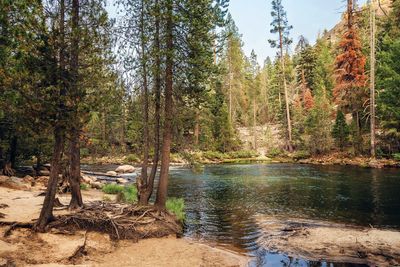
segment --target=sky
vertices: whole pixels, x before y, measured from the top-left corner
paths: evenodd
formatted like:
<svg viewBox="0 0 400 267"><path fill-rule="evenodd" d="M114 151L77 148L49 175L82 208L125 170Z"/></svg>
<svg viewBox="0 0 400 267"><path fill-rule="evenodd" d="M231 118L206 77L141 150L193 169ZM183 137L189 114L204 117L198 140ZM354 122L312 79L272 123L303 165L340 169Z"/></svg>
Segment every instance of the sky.
<svg viewBox="0 0 400 267"><path fill-rule="evenodd" d="M249 56L253 48L257 54L259 64L262 65L267 56L273 58L276 54L276 49L271 49L267 40L277 38L270 33L271 14L271 0L230 0L229 12L231 13L242 36L245 54ZM334 27L341 17L346 8L345 0L282 0L283 5L287 13L289 24L293 26L293 30L290 33L295 45L298 41L300 35L304 35L313 44L320 33L322 33L325 29L329 30ZM111 17L115 17L116 13L113 4L116 0L107 0L108 8ZM359 5L363 4L368 0L358 0Z"/></svg>
<svg viewBox="0 0 400 267"><path fill-rule="evenodd" d="M249 56L253 48L258 56L259 63L262 64L267 56L274 57L276 54L276 50L269 47L268 39L275 39L276 37L270 33L271 14L271 0L230 0L230 5L229 9L242 36L245 54ZM289 24L294 27L290 34L296 44L300 35L304 35L311 43L314 43L319 33L322 33L325 29L329 30L334 27L339 20L345 8L346 3L342 0L283 0L282 2L287 14ZM367 0L359 0L358 3L363 4Z"/></svg>

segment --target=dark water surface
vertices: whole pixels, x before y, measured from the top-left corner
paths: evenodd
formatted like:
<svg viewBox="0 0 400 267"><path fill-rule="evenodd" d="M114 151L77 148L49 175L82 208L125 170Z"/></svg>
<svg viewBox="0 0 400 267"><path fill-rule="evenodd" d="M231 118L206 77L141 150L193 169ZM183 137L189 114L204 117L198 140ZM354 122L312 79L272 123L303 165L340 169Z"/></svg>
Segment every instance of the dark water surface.
<svg viewBox="0 0 400 267"><path fill-rule="evenodd" d="M324 166L285 164L259 164L255 165L226 165L206 166L203 173L197 174L188 169L182 168L172 168L169 189L169 196L181 197L185 198L187 219L186 235L192 237L239 249L257 257L251 265L258 266L353 266L320 262L311 262L299 259L293 259L283 255L271 254L259 247L257 241L262 233L255 219L256 215L277 215L292 218L320 219L335 222L340 222L366 226L371 225L375 227L400 229L400 170L390 169L383 170L344 166Z"/></svg>

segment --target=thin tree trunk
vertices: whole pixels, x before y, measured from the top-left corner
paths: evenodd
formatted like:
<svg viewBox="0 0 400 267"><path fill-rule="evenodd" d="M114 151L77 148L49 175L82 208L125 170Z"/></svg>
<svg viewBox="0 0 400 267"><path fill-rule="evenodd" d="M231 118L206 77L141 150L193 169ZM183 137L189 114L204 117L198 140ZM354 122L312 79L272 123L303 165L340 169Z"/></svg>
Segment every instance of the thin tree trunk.
<svg viewBox="0 0 400 267"><path fill-rule="evenodd" d="M72 22L71 26L72 30L71 53L71 85L70 83L73 107L73 114L72 123L70 131L70 172L69 181L71 189L71 200L69 206L70 209L76 209L83 206L83 204L80 186L80 143L79 139L80 131L80 124L78 107L80 96L78 85L78 80L79 72L78 74L79 62L79 0L72 0Z"/></svg>
<svg viewBox="0 0 400 267"><path fill-rule="evenodd" d="M199 146L199 142L200 128L200 110L198 109L196 109L195 119L194 136L195 140L195 144L196 148Z"/></svg>
<svg viewBox="0 0 400 267"><path fill-rule="evenodd" d="M158 0L155 0L156 15L155 24L155 36L154 43L155 55L154 76L155 84L154 82L155 100L155 114L154 137L154 150L153 163L150 175L148 180L148 184L145 197L148 203L150 199L153 192L155 176L156 176L160 157L160 138L161 116L161 59L160 54L161 50L160 41L160 5Z"/></svg>
<svg viewBox="0 0 400 267"><path fill-rule="evenodd" d="M229 45L229 54L228 58L229 62L228 65L229 63L229 116L230 124L233 125L233 121L232 98L232 80L233 78L231 57L232 49L232 40Z"/></svg>
<svg viewBox="0 0 400 267"><path fill-rule="evenodd" d="M166 205L169 174L170 153L170 149L172 141L172 131L173 109L173 67L174 63L173 54L174 47L173 40L173 0L168 0L166 3L167 10L166 19L166 56L165 91L165 117L163 137L163 142L161 152L162 154L160 175L155 206L161 210L165 210L165 205Z"/></svg>
<svg viewBox="0 0 400 267"><path fill-rule="evenodd" d="M254 95L253 100L253 132L254 144L253 146L254 150L257 150L257 132L256 125L257 127L256 114L256 100Z"/></svg>
<svg viewBox="0 0 400 267"><path fill-rule="evenodd" d="M142 166L141 175L138 180L137 184L139 195L139 204L147 204L146 198L140 197L141 191L146 191L147 187L148 173L149 147L150 144L149 139L149 100L147 75L147 66L145 52L145 36L144 17L145 7L144 0L142 0L141 3L140 32L141 30L141 64L142 68L143 88L143 118L144 122L143 141L143 159Z"/></svg>
<svg viewBox="0 0 400 267"><path fill-rule="evenodd" d="M375 55L376 51L376 21L375 0L371 0L370 13L371 11L370 18L370 43L371 55L370 64L371 68L370 73L370 106L371 140L371 156L374 160L376 157L376 130L375 107L375 69L376 59Z"/></svg>
<svg viewBox="0 0 400 267"><path fill-rule="evenodd" d="M64 132L65 130L63 116L65 109L64 99L66 94L65 77L65 54L64 56L65 48L65 30L64 26L65 16L65 0L60 0L60 31L59 35L60 39L59 64L60 68L59 79L60 84L59 95L59 109L57 113L57 119L54 131L54 144L51 164L50 175L47 187L46 195L44 201L39 218L35 225L35 230L43 232L47 224L54 219L53 210L55 197L57 189L58 181L60 170L60 166L64 144Z"/></svg>
<svg viewBox="0 0 400 267"><path fill-rule="evenodd" d="M14 169L16 169L16 160L17 150L18 138L17 136L13 136L12 140L11 138L10 149L10 159L11 167Z"/></svg>
<svg viewBox="0 0 400 267"><path fill-rule="evenodd" d="M288 135L288 148L289 152L293 152L292 141L292 129L290 112L289 99L287 85L285 71L284 53L283 50L283 38L281 29L279 33L280 43L280 50L281 54L280 56L282 72L282 76L284 89L284 93L286 110L287 125Z"/></svg>

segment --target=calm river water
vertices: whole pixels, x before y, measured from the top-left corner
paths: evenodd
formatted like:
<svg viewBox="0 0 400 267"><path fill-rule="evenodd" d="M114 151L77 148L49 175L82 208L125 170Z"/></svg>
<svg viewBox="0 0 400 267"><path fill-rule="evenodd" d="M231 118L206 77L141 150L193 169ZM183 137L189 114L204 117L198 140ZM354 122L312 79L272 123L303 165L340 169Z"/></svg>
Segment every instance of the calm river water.
<svg viewBox="0 0 400 267"><path fill-rule="evenodd" d="M252 264L256 266L350 266L323 262L310 262L299 259L292 259L283 255L271 254L258 247L257 240L262 234L257 224L255 216L260 215L276 215L293 218L303 218L348 223L367 226L371 225L375 227L400 229L400 170L390 169L379 170L345 166L324 166L285 164L259 164L255 165L226 165L206 166L203 173L197 174L188 169L182 168L172 168L169 189L169 196L181 197L185 198L187 219L186 235L198 239L214 242L239 249L257 257Z"/></svg>

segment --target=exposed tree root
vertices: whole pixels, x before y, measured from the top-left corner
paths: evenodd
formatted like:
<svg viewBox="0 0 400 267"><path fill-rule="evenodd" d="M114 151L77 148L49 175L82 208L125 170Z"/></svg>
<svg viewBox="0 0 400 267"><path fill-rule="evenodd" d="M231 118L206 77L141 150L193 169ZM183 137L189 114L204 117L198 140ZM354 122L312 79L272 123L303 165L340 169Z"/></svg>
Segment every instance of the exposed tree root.
<svg viewBox="0 0 400 267"><path fill-rule="evenodd" d="M85 255L87 255L86 249L87 237L87 233L86 231L83 245L79 246L75 251L68 259L70 261L74 263L79 258Z"/></svg>
<svg viewBox="0 0 400 267"><path fill-rule="evenodd" d="M0 222L1 227L2 226L9 225L9 226L4 233L3 237L8 237L12 232L14 230L18 228L31 229L34 227L34 223L28 223L10 222Z"/></svg>
<svg viewBox="0 0 400 267"><path fill-rule="evenodd" d="M93 202L86 205L82 209L67 215L59 216L56 221L49 224L48 228L54 228L73 231L77 229L82 230L95 231L109 234L112 239L125 239L138 240L143 238L167 236L173 234L179 234L182 230L182 226L176 221L175 217L165 212L161 212L152 206L134 206L97 202Z"/></svg>

